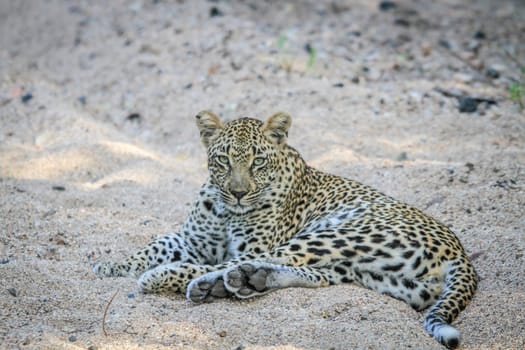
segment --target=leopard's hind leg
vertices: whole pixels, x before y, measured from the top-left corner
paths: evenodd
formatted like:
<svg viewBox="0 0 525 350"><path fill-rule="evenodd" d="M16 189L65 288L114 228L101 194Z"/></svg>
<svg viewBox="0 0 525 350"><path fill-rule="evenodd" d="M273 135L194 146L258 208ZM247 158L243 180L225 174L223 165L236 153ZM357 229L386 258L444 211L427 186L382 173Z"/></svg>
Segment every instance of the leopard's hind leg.
<svg viewBox="0 0 525 350"><path fill-rule="evenodd" d="M397 274L379 272L367 270L354 269L355 279L356 283L364 287L403 301L408 304L417 311L421 311L434 303L438 299L442 292L444 285L444 280L435 276L410 277Z"/></svg>

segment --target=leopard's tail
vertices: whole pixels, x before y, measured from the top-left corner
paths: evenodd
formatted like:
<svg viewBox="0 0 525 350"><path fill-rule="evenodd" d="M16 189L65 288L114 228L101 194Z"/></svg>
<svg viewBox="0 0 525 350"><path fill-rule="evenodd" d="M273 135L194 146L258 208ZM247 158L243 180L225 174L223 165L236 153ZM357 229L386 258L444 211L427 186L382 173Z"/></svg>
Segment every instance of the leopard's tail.
<svg viewBox="0 0 525 350"><path fill-rule="evenodd" d="M468 257L464 256L459 260L451 261L445 278L445 288L437 301L429 310L425 316L424 325L425 329L435 337L439 341L449 349L454 349L459 345L460 337L458 330L450 325L471 300L477 287L477 275Z"/></svg>

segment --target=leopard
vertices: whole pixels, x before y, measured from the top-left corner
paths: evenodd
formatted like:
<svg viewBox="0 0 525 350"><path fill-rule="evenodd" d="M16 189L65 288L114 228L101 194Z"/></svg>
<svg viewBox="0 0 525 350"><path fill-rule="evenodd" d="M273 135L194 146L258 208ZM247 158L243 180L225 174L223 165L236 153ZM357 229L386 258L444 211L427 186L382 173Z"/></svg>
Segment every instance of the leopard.
<svg viewBox="0 0 525 350"><path fill-rule="evenodd" d="M180 230L163 235L123 260L96 263L92 269L99 276L125 276L137 278L140 291L147 293L181 292L193 303L211 302L226 297L248 299L288 287L314 288L346 283L352 283L404 301L417 311L428 310L424 316L424 329L447 348L456 348L460 342L460 333L452 323L471 301L477 288L478 276L466 252L455 233L445 225L416 208L357 181L323 172L308 165L297 150L287 143L292 117L286 112L277 112L264 121L246 117L224 122L211 111L201 111L195 117L201 140L207 152L208 178L200 190L194 205Z"/></svg>

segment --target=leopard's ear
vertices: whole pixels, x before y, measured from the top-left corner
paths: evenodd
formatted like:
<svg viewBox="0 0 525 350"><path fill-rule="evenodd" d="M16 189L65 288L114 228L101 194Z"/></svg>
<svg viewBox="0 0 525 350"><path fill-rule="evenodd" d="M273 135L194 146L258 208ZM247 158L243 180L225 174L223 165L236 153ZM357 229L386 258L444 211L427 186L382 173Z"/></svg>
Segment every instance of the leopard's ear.
<svg viewBox="0 0 525 350"><path fill-rule="evenodd" d="M288 131L291 125L291 116L284 112L278 112L269 117L265 122L262 128L265 135L273 142L278 145L283 145L286 143L286 139L288 135Z"/></svg>
<svg viewBox="0 0 525 350"><path fill-rule="evenodd" d="M216 115L211 112L207 111L200 111L196 116L196 120L197 126L200 132L201 141L207 149L213 141L218 135L223 128L223 126L220 120Z"/></svg>

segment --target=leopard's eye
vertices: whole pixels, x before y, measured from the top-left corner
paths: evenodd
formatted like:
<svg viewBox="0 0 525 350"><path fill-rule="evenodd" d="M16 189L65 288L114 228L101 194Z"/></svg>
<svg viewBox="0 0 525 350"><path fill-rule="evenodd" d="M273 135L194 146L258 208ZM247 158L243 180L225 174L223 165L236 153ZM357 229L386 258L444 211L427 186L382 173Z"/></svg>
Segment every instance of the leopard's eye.
<svg viewBox="0 0 525 350"><path fill-rule="evenodd" d="M225 166L229 166L229 159L228 157L223 155L219 155L217 158L217 161L221 164Z"/></svg>
<svg viewBox="0 0 525 350"><path fill-rule="evenodd" d="M253 162L251 163L255 166L261 166L266 163L266 158L260 157L256 157L258 158L254 158Z"/></svg>

